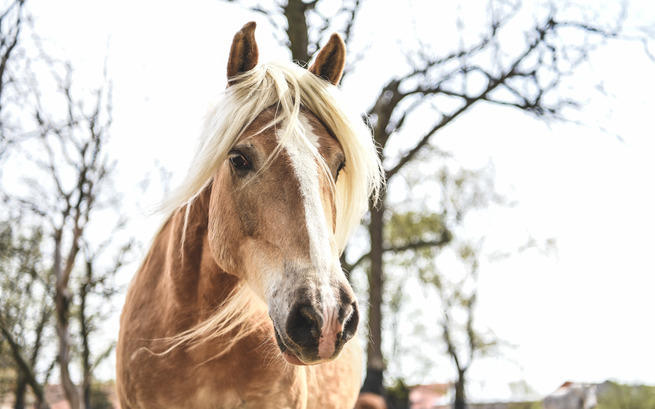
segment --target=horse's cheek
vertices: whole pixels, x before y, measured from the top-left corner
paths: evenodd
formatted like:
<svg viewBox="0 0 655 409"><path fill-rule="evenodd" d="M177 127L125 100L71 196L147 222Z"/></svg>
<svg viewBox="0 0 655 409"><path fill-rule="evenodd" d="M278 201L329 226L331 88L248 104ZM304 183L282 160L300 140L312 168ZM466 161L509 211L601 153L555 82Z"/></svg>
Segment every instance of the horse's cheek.
<svg viewBox="0 0 655 409"><path fill-rule="evenodd" d="M226 194L225 189L220 189L223 184L217 183L214 187L211 197L208 215L208 233L209 245L218 265L225 271L232 274L237 274L236 268L241 263L237 258L238 252L237 244L242 241L242 230L239 225L239 218L236 210L232 204L232 200L225 200L230 196Z"/></svg>

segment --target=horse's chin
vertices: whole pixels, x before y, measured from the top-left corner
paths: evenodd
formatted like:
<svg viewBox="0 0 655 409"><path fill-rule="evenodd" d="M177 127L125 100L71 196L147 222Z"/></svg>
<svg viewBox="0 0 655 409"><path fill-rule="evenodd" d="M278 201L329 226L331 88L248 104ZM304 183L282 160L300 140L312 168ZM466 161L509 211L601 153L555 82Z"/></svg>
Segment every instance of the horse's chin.
<svg viewBox="0 0 655 409"><path fill-rule="evenodd" d="M282 355L287 362L294 365L301 366L305 366L310 365L302 361L296 356L288 350L287 350L283 352L282 351Z"/></svg>
<svg viewBox="0 0 655 409"><path fill-rule="evenodd" d="M282 351L282 355L287 362L294 365L299 366L309 366L318 365L329 361L334 358L323 360L319 360L311 362L305 362L303 361L295 355L288 350L287 350L283 352Z"/></svg>

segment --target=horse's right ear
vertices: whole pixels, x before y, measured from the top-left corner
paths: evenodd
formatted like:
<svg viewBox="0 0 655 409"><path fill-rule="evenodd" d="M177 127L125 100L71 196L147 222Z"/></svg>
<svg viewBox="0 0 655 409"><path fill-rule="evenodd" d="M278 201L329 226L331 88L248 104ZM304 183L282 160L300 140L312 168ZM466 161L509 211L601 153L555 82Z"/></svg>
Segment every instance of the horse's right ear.
<svg viewBox="0 0 655 409"><path fill-rule="evenodd" d="M257 64L258 60L258 48L255 40L254 33L257 24L253 21L246 24L235 34L231 48L227 68L228 85L232 84L231 78L254 68Z"/></svg>

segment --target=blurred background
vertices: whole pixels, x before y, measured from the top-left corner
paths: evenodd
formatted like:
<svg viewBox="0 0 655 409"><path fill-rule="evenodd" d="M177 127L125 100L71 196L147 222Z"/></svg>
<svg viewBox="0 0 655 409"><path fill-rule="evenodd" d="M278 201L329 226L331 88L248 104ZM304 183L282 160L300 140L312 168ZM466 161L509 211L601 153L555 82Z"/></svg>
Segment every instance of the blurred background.
<svg viewBox="0 0 655 409"><path fill-rule="evenodd" d="M125 291L163 217L155 208L186 174L205 112L226 85L226 62L233 34L246 22L255 20L261 61L290 59L305 65L333 31L343 35L349 54L341 88L355 108L367 115L386 171L387 188L378 206L370 210L341 259L363 307L360 341L366 352L363 391L384 396L389 408L655 408L655 331L654 184L655 6L650 0L550 1L485 0L442 2L425 0L121 1L3 0L0 11L0 408L70 407L65 397L76 393L83 408L113 408L114 348Z"/></svg>

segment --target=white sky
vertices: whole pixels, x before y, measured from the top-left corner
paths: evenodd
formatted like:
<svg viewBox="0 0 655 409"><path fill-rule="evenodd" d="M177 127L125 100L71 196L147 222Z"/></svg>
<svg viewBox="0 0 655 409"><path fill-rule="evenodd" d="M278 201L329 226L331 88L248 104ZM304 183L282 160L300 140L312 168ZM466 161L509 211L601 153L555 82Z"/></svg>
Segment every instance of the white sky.
<svg viewBox="0 0 655 409"><path fill-rule="evenodd" d="M482 361L472 368L472 391L479 398L508 397L508 383L524 379L541 394L548 393L565 380L602 381L609 378L655 384L655 332L652 315L655 310L655 260L653 256L655 147L652 121L655 67L634 44L616 43L592 55L591 64L575 80L584 91L602 78L611 98L592 97L582 116L588 126L556 124L550 126L516 111L480 105L438 135L440 148L452 152L463 166L477 168L493 162L497 187L517 204L510 208L494 208L474 215L468 226L471 235L484 234L491 248L510 249L525 235L557 239L557 251L547 256L532 250L495 263L484 263L481 270L479 321L515 347L503 349L503 356ZM134 220L133 232L146 247L159 220L145 215L159 196L139 193L138 183L148 176L158 178L157 162L173 174L173 184L184 176L206 108L224 86L226 60L232 36L246 21L257 20L261 60L288 57L272 37L270 25L262 18L216 0L187 2L153 1L34 1L30 3L37 31L55 55L71 59L79 75L90 82L100 73L105 54L109 54L109 71L114 83L114 120L112 150L119 162L116 183ZM418 20L429 11L422 2L413 11L393 1L376 1L376 7L365 7L355 45L367 49L366 58L344 85L344 90L365 110L383 81L400 66L393 54L413 32L428 33L438 50L449 50L454 43L447 35L456 7L440 9L432 23ZM447 361L435 360L440 363L421 376L415 376L414 382L444 382L451 374ZM655 7L645 0L634 4L639 11L628 16L638 23L655 22ZM431 306L418 292L414 296L420 306ZM414 18L418 21L416 31L410 27ZM107 331L110 335L116 327L115 321ZM437 347L424 345L426 352ZM424 318L433 319L428 310Z"/></svg>

